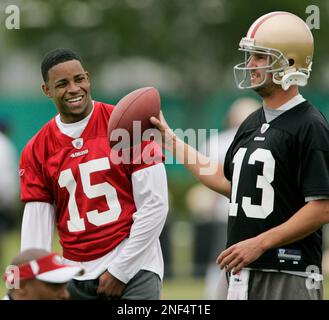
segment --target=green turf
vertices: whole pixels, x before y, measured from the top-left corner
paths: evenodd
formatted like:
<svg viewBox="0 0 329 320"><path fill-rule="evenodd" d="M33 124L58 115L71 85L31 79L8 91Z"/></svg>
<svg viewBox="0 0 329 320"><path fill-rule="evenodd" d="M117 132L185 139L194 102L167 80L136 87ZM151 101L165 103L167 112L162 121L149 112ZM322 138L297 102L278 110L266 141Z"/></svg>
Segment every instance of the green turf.
<svg viewBox="0 0 329 320"><path fill-rule="evenodd" d="M162 295L161 299L166 300L203 300L204 282L202 279L195 279L191 277L185 278L175 278L171 280L165 280L163 286Z"/></svg>

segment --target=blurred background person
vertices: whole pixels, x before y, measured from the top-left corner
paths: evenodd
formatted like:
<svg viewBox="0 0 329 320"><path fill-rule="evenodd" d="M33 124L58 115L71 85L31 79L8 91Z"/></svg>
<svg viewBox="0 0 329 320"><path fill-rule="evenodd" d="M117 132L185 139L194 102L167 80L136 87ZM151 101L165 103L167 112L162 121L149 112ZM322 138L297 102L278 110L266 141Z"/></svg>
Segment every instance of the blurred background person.
<svg viewBox="0 0 329 320"><path fill-rule="evenodd" d="M0 191L0 267L3 260L3 241L9 231L15 227L17 218L18 198L19 191L18 176L18 164L16 147L7 135L9 131L9 123L3 119L0 119Z"/></svg>
<svg viewBox="0 0 329 320"><path fill-rule="evenodd" d="M204 297L207 299L224 299L219 286L220 278L223 273L215 262L218 253L224 250L226 245L226 240L229 199L215 192L200 184L197 184L190 189L187 195L187 204L193 215L194 225L195 229L194 234L194 243L193 247L194 253L194 276L205 276L205 284ZM200 151L214 161L223 163L225 158L226 153L241 123L253 112L262 106L256 99L249 97L242 97L234 100L228 111L225 121L225 130L217 134L212 134L201 147Z"/></svg>
<svg viewBox="0 0 329 320"><path fill-rule="evenodd" d="M45 250L32 248L23 251L16 256L12 261L10 266L7 267L7 271L5 275L6 284L9 289L3 300L65 300L70 298L67 288L67 283L74 277L83 273L83 269L81 267L64 264L61 257L55 253L51 253ZM18 279L18 286L15 283Z"/></svg>

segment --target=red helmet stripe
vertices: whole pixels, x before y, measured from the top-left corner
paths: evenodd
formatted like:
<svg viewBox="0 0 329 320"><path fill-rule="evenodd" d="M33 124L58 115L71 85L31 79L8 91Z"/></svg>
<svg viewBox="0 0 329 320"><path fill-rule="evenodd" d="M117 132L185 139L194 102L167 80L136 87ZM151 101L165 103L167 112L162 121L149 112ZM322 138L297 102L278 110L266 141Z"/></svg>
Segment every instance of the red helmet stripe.
<svg viewBox="0 0 329 320"><path fill-rule="evenodd" d="M254 38L255 34L259 28L265 21L274 16L282 14L282 15L291 14L287 12L283 12L277 11L279 12L274 12L266 15L261 18L260 19L256 24L253 29L248 31L248 34L250 34L249 38ZM251 29L253 26L250 28Z"/></svg>

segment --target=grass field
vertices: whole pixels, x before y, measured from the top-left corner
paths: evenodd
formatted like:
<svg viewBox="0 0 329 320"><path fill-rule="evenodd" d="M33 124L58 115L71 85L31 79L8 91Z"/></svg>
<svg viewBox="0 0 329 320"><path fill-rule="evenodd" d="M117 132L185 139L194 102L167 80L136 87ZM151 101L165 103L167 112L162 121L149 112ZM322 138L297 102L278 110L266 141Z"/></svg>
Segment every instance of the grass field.
<svg viewBox="0 0 329 320"><path fill-rule="evenodd" d="M191 257L190 250L187 250L182 247L175 250L174 261L176 261L174 268L174 274L178 275L168 280L165 279L163 286L162 297L163 300L204 300L204 279L197 279L190 276L191 267L191 263L189 263ZM12 232L5 240L3 247L5 248L3 260L0 264L2 275L6 267L19 250L19 236L18 232ZM324 283L325 289L325 299L329 301L329 278L326 278ZM6 290L3 279L0 280L0 298L5 294ZM56 252L60 252L60 249L57 244L54 249Z"/></svg>

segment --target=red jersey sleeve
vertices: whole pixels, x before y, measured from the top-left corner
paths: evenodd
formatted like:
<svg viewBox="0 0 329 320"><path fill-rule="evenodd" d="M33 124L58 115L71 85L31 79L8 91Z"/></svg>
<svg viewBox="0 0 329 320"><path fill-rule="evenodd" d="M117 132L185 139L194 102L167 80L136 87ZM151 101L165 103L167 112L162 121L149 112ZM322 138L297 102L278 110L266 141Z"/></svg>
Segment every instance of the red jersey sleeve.
<svg viewBox="0 0 329 320"><path fill-rule="evenodd" d="M32 146L29 143L23 151L20 159L20 163L19 168L21 193L20 196L21 200L25 202L30 202L34 201L45 202L52 204L54 200L52 196L45 178L43 174L41 165L35 158Z"/></svg>
<svg viewBox="0 0 329 320"><path fill-rule="evenodd" d="M152 141L142 141L142 143L132 148L132 155L131 157L132 161L130 165L130 172L132 173L145 168L164 162L165 158L160 147L156 142Z"/></svg>

